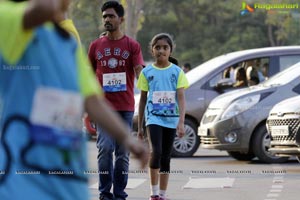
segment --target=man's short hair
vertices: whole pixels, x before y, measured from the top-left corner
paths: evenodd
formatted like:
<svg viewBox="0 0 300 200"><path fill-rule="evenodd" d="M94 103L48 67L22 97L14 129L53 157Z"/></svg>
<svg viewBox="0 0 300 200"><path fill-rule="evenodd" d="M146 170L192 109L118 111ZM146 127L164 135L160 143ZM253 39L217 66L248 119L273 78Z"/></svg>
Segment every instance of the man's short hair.
<svg viewBox="0 0 300 200"><path fill-rule="evenodd" d="M103 12L108 9L111 8L113 8L116 12L119 17L123 17L125 12L124 9L124 8L119 2L115 1L109 1L105 2L102 6L101 11Z"/></svg>

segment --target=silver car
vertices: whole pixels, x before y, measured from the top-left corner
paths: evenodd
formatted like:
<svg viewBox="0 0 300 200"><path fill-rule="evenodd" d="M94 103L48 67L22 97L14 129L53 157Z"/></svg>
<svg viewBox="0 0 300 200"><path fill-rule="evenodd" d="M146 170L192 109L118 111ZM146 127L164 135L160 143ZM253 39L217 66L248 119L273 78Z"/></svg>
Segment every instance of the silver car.
<svg viewBox="0 0 300 200"><path fill-rule="evenodd" d="M244 89L227 93L220 96L213 100L206 111L199 128L198 133L201 137L201 144L203 148L223 150L227 151L230 155L238 160L250 160L256 156L260 161L268 163L278 163L286 161L288 159L282 157L278 157L268 151L270 144L270 136L267 131L266 126L266 122L269 112L274 105L283 100L300 94L300 62L281 72L259 85Z"/></svg>
<svg viewBox="0 0 300 200"><path fill-rule="evenodd" d="M264 73L264 78L268 78L281 71L300 61L300 46L289 46L285 47L272 47L255 49L239 51L226 54L216 57L198 66L187 73L186 75L191 86L185 91L186 99L186 110L185 129L186 133L183 138L176 137L173 147L173 156L181 156L179 157L192 156L197 150L200 143L200 139L197 134L197 128L199 125L203 115L209 104L215 97L226 92L239 89L238 87L234 87L235 79L234 72L241 67L245 67L251 63L255 65L256 70ZM138 114L137 110L139 101L139 96L136 97L136 102L133 126L133 130L137 131L137 118Z"/></svg>
<svg viewBox="0 0 300 200"><path fill-rule="evenodd" d="M269 114L267 122L267 129L271 136L271 145L269 151L274 154L284 157L297 156L299 161L300 155L300 100L300 96L296 96L298 97L293 97L280 102L273 107Z"/></svg>

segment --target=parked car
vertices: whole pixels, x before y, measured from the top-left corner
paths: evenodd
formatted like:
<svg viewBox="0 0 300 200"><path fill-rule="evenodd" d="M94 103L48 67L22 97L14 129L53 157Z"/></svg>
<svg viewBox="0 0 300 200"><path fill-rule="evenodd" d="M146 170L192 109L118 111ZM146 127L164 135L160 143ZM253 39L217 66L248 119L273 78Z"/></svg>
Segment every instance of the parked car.
<svg viewBox="0 0 300 200"><path fill-rule="evenodd" d="M224 94L214 99L209 106L201 122L199 129L199 134L201 137L201 144L203 148L223 150L227 151L230 155L238 160L250 160L256 156L261 161L267 163L277 163L284 162L288 159L286 158L276 156L268 151L270 144L270 136L267 131L266 126L266 120L271 109L274 105L283 100L300 94L300 62L277 74L261 84L244 89L242 89Z"/></svg>
<svg viewBox="0 0 300 200"><path fill-rule="evenodd" d="M219 95L239 88L234 85L236 81L234 74L240 68L250 69L250 65L256 65L252 66L257 72L261 72L264 76L263 78L268 78L294 64L300 60L300 46L288 46L286 47L272 47L255 49L239 51L226 54L216 57L194 68L186 74L190 87L185 91L186 99L185 136L181 138L176 137L173 147L173 156L181 156L179 157L191 156L196 152L199 146L200 142L199 136L197 134L197 128L199 125L203 115L210 102ZM137 131L138 102L139 96L137 96L134 116L133 131Z"/></svg>
<svg viewBox="0 0 300 200"><path fill-rule="evenodd" d="M286 157L297 156L299 161L300 155L300 99L300 95L295 97L289 98L275 105L270 112L267 121L267 129L271 136L271 141L269 151L277 156Z"/></svg>

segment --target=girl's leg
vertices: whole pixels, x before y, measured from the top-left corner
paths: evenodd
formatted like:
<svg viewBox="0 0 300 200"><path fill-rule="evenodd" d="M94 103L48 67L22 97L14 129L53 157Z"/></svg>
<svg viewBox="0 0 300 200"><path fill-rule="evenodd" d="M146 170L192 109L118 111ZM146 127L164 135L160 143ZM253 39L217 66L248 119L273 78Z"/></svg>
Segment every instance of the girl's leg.
<svg viewBox="0 0 300 200"><path fill-rule="evenodd" d="M159 178L160 180L160 182L159 189L160 187L159 191L159 195L161 196L165 196L168 184L169 176L169 174L167 173L161 173Z"/></svg>
<svg viewBox="0 0 300 200"><path fill-rule="evenodd" d="M151 149L151 154L149 166L150 168L151 191L151 195L155 196L159 194L158 184L159 180L160 160L161 160L162 148L162 127L161 127L157 125L151 125L147 126L147 131L150 149Z"/></svg>
<svg viewBox="0 0 300 200"><path fill-rule="evenodd" d="M158 173L159 175L159 169L154 169L150 168L150 179L151 183L150 187L151 191L151 196L154 196L159 195L159 187L158 185L159 177Z"/></svg>
<svg viewBox="0 0 300 200"><path fill-rule="evenodd" d="M173 144L176 132L176 129L164 128L163 127L162 140L162 154L161 158L160 179L160 194L163 198L164 197L167 189L169 177L170 169L170 165L171 155L173 147Z"/></svg>

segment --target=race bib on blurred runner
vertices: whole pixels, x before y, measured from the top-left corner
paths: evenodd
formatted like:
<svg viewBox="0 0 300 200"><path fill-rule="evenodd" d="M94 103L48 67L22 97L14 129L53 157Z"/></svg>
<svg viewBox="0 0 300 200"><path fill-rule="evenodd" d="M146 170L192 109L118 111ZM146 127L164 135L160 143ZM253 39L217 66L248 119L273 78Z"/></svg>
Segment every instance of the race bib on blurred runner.
<svg viewBox="0 0 300 200"><path fill-rule="evenodd" d="M69 149L78 148L80 145L80 141L82 136L81 132L82 124L83 100L79 94L75 92L62 90L53 88L46 88L44 87L37 89L34 98L30 120L32 124L32 129L31 133L35 142L40 142L58 146L62 148Z"/></svg>
<svg viewBox="0 0 300 200"><path fill-rule="evenodd" d="M103 88L105 92L113 92L126 91L126 73L124 72L120 72L122 73L113 73L103 74Z"/></svg>

